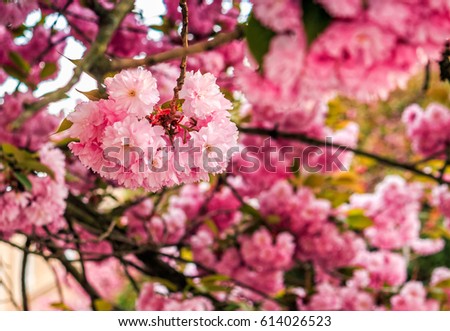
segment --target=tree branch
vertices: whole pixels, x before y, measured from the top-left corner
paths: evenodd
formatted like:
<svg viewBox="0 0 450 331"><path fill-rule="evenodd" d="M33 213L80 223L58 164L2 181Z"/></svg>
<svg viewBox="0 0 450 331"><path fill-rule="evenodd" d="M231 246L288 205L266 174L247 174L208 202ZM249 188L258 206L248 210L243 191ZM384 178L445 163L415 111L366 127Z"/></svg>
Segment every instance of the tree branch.
<svg viewBox="0 0 450 331"><path fill-rule="evenodd" d="M94 65L98 65L98 60L102 58L114 33L128 12L132 11L134 4L134 0L121 0L109 14L101 19L98 32L96 39L92 44L81 63L74 69L73 75L66 85L52 92L50 92L42 96L41 99L25 107L29 111L35 111L40 109L55 101L62 99L65 95L79 80L82 73L89 70Z"/></svg>
<svg viewBox="0 0 450 331"><path fill-rule="evenodd" d="M140 59L120 59L112 60L110 64L110 70L115 71L119 71L123 69L132 68L142 66L151 66L160 63L180 58L189 55L211 50L235 40L241 39L244 35L243 28L238 25L235 30L231 32L217 34L213 39L196 43L186 48L182 47L179 47Z"/></svg>
<svg viewBox="0 0 450 331"><path fill-rule="evenodd" d="M23 311L28 311L29 309L27 292L26 271L27 264L29 255L27 251L31 244L30 238L29 240L28 237L24 247L25 249L23 252L22 264L21 271L21 289L22 305Z"/></svg>
<svg viewBox="0 0 450 331"><path fill-rule="evenodd" d="M183 86L186 72L187 57L186 50L188 47L188 8L186 0L180 0L180 5L182 13L182 29L181 33L182 43L184 53L181 60L180 67L180 74L177 80L177 84L174 88L174 92L173 101L174 105L179 98L179 93Z"/></svg>
<svg viewBox="0 0 450 331"><path fill-rule="evenodd" d="M239 127L239 132L252 135L258 135L269 136L275 139L281 138L290 139L317 146L352 152L357 155L367 158L375 160L382 164L393 167L409 171L418 175L432 179L440 183L446 183L443 179L423 171L411 164L401 163L395 160L359 149L343 145L339 145L331 144L328 142L309 137L303 134L295 133L280 132L276 130L272 130L260 128L246 127Z"/></svg>

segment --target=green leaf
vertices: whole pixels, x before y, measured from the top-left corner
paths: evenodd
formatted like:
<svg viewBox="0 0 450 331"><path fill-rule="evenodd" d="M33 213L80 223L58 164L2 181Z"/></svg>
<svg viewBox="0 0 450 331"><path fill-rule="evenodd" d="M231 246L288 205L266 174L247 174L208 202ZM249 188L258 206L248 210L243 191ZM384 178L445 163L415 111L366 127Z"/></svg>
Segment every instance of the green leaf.
<svg viewBox="0 0 450 331"><path fill-rule="evenodd" d="M206 283L214 283L220 281L226 281L230 280L230 277L226 275L220 274L212 274L214 275L209 275L201 278L201 283L205 284Z"/></svg>
<svg viewBox="0 0 450 331"><path fill-rule="evenodd" d="M219 234L219 230L215 223L212 219L209 218L205 220L204 223L213 233L214 235L218 235Z"/></svg>
<svg viewBox="0 0 450 331"><path fill-rule="evenodd" d="M29 153L23 150L19 149L15 146L11 144L7 143L3 143L1 146L3 151L5 155L9 155L13 157L18 163L22 162L26 159L32 157Z"/></svg>
<svg viewBox="0 0 450 331"><path fill-rule="evenodd" d="M41 79L45 79L49 77L54 74L57 70L57 66L56 63L52 62L49 62L45 63L44 67L41 71L40 73L40 77Z"/></svg>
<svg viewBox="0 0 450 331"><path fill-rule="evenodd" d="M233 302L231 303L226 306L225 306L224 310L227 311L235 311L239 309L241 309L241 305Z"/></svg>
<svg viewBox="0 0 450 331"><path fill-rule="evenodd" d="M364 229L373 225L373 221L371 219L364 215L364 211L361 209L354 209L350 211L349 212L346 221L346 222L351 229L356 230L364 230Z"/></svg>
<svg viewBox="0 0 450 331"><path fill-rule="evenodd" d="M66 118L61 122L61 123L59 127L55 133L55 134L58 133L68 130L73 124L71 121Z"/></svg>
<svg viewBox="0 0 450 331"><path fill-rule="evenodd" d="M337 268L336 271L342 276L346 279L350 279L353 275L355 271L362 269L361 267L352 266L349 266L345 267Z"/></svg>
<svg viewBox="0 0 450 331"><path fill-rule="evenodd" d="M9 58L17 67L20 70L26 75L28 75L30 71L30 64L17 52L9 52Z"/></svg>
<svg viewBox="0 0 450 331"><path fill-rule="evenodd" d="M439 282L435 285L434 286L434 287L441 288L450 288L450 279L446 279L444 280L443 280Z"/></svg>
<svg viewBox="0 0 450 331"><path fill-rule="evenodd" d="M32 188L32 184L27 177L27 176L21 173L15 172L13 172L14 176L18 181L26 190L30 191Z"/></svg>
<svg viewBox="0 0 450 331"><path fill-rule="evenodd" d="M275 225L280 223L281 221L281 219L279 215L268 215L265 219L268 224L271 225Z"/></svg>
<svg viewBox="0 0 450 331"><path fill-rule="evenodd" d="M21 37L27 29L27 27L23 24L19 26L18 27L11 30L10 30L14 38Z"/></svg>
<svg viewBox="0 0 450 331"><path fill-rule="evenodd" d="M18 164L20 166L26 170L30 171L41 172L45 173L51 177L53 180L55 177L55 175L53 170L52 170L47 166L36 160L30 159L28 159Z"/></svg>
<svg viewBox="0 0 450 331"><path fill-rule="evenodd" d="M8 75L20 81L22 81L26 80L27 76L27 75L20 70L14 66L8 65L3 65L2 68Z"/></svg>
<svg viewBox="0 0 450 331"><path fill-rule="evenodd" d="M188 261L193 261L193 256L192 252L189 248L185 247L182 247L180 251L180 256L183 260Z"/></svg>
<svg viewBox="0 0 450 331"><path fill-rule="evenodd" d="M76 91L82 94L87 97L90 101L97 101L103 98L99 90L97 89L92 90L90 91L86 91L84 92L77 89L76 90Z"/></svg>
<svg viewBox="0 0 450 331"><path fill-rule="evenodd" d="M200 279L200 284L197 284L196 288L203 292L228 292L231 290L229 286L224 284L221 284L221 282L230 280L229 276L228 276L221 274L212 274L214 275L209 275L204 277Z"/></svg>
<svg viewBox="0 0 450 331"><path fill-rule="evenodd" d="M240 211L244 213L252 216L256 219L261 220L262 218L262 217L258 210L255 209L255 208L248 204L243 204L240 209Z"/></svg>
<svg viewBox="0 0 450 331"><path fill-rule="evenodd" d="M308 44L312 44L313 41L331 24L332 18L323 8L313 0L302 0L303 20L304 27L308 42Z"/></svg>
<svg viewBox="0 0 450 331"><path fill-rule="evenodd" d="M184 104L184 99L179 99L177 100L176 101L176 106L177 110L181 110L182 108L183 102ZM161 109L166 109L171 107L172 101L173 100L170 100L165 102L161 105Z"/></svg>
<svg viewBox="0 0 450 331"><path fill-rule="evenodd" d="M82 61L81 59L77 59L77 60L67 58L68 60L76 66L78 67L82 62Z"/></svg>
<svg viewBox="0 0 450 331"><path fill-rule="evenodd" d="M72 311L72 309L65 304L61 302L53 302L55 303L51 303L50 306L54 308L58 309L62 311Z"/></svg>
<svg viewBox="0 0 450 331"><path fill-rule="evenodd" d="M317 188L322 187L325 183L326 179L324 175L311 173L307 176L302 185L313 188Z"/></svg>
<svg viewBox="0 0 450 331"><path fill-rule="evenodd" d="M69 143L74 142L79 142L79 139L75 138L66 137L58 141L55 141L53 142L56 147L62 148L67 147Z"/></svg>
<svg viewBox="0 0 450 331"><path fill-rule="evenodd" d="M102 299L96 299L94 302L94 306L97 311L111 311L113 308L112 304Z"/></svg>
<svg viewBox="0 0 450 331"><path fill-rule="evenodd" d="M164 286L171 291L177 291L179 290L177 285L176 285L172 282L166 279L157 277L149 277L149 279L150 281L159 283Z"/></svg>
<svg viewBox="0 0 450 331"><path fill-rule="evenodd" d="M255 18L253 14L251 14L248 19L248 23L245 29L245 34L248 46L250 51L255 59L259 65L260 71L262 71L264 57L269 50L271 40L276 34L275 32L261 24L261 22Z"/></svg>

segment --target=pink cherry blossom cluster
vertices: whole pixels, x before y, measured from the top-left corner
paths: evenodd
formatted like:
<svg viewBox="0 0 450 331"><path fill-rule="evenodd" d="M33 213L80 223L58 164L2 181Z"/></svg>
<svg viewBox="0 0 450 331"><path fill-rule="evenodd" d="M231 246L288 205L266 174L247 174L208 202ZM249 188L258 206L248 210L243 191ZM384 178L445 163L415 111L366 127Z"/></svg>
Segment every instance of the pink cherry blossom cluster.
<svg viewBox="0 0 450 331"><path fill-rule="evenodd" d="M66 204L65 200L68 194L68 190L65 184L65 165L64 156L61 151L48 144L42 147L39 152L40 162L50 168L54 174L54 180L49 175L29 174L27 177L32 186L30 191L18 190L13 183L0 166L0 231L7 235L19 230L30 232L36 227L49 226L54 229L62 228L65 224L63 214L65 210Z"/></svg>
<svg viewBox="0 0 450 331"><path fill-rule="evenodd" d="M242 214L240 211L241 203L231 191L228 187L223 187L215 192L211 192L211 188L206 185L199 186L197 185L184 185L181 189L178 195L174 195L170 197L170 206L173 208L178 208L184 211L189 221L195 221L199 219L207 218L211 220L219 232L228 231L234 226L238 225L242 219ZM210 198L207 198L208 194L211 194Z"/></svg>
<svg viewBox="0 0 450 331"><path fill-rule="evenodd" d="M145 283L136 302L136 310L163 311L204 311L213 310L214 308L210 300L204 297L195 297L184 299L182 293L171 294L167 294L167 290L165 287L154 283ZM163 294L165 290L166 294Z"/></svg>
<svg viewBox="0 0 450 331"><path fill-rule="evenodd" d="M66 45L67 34L63 31L58 31L54 33L40 25L33 28L33 35L27 42L19 44L13 40L14 38L10 31L5 27L0 24L0 40L3 46L0 50L0 66L5 68L0 69L0 83L8 76L4 72L8 68L13 71L26 82L32 86L37 84L42 81L55 78L57 74L59 66L58 60ZM18 67L18 63L12 59L19 57L21 62L26 63L24 67Z"/></svg>
<svg viewBox="0 0 450 331"><path fill-rule="evenodd" d="M238 223L230 222L217 233L208 223L203 223L192 237L185 237L189 240L195 263L225 275L241 285L234 288L232 297L238 302L244 298L262 302L265 309L280 309L277 305L269 304L257 291L273 295L283 290L296 292L298 309L323 310L363 310L386 309L377 305L374 293L388 289L398 294L391 298L392 310L437 310L436 301L427 299L424 288L416 293L407 282L407 257L390 250L409 246L417 255L432 255L442 250L444 246L443 240L419 239L420 224L418 214L422 190L421 185L407 183L399 177L391 176L380 183L373 194L362 195L354 194L350 199L350 205L343 205L334 211L328 200L317 199L308 188L300 188L295 192L287 181L279 180L258 195L248 196L250 201L265 220L267 227L260 227L253 233L241 233L238 229L243 220L240 211L241 202L221 202L222 212L227 211L227 215L238 215ZM225 224L215 221L212 201L218 197L230 195L229 201L234 194L225 187L214 192L204 185L187 185L170 198L170 208L182 208L190 220L194 221L211 218L215 224ZM317 285L315 294L307 296L303 288L286 288L282 275L299 262L312 264ZM349 209L362 209L375 222L360 234L343 228L334 221L346 214ZM344 286L340 285L339 270L350 266L355 270ZM235 190L245 195L246 190L236 186ZM434 281L435 286L445 275ZM200 266L196 272L202 274L203 270ZM229 242L230 238L235 238L235 243ZM208 192L213 195L207 199Z"/></svg>
<svg viewBox="0 0 450 331"><path fill-rule="evenodd" d="M60 118L50 114L44 109L38 111L24 121L20 125L16 123L23 114L25 105L36 100L29 91L25 93L17 93L4 96L2 105L0 103L0 142L6 142L14 145L18 147L25 148L32 151L37 151L48 142L48 138L57 128Z"/></svg>
<svg viewBox="0 0 450 331"><path fill-rule="evenodd" d="M36 171L16 172L14 160L0 160L0 235L2 239L19 232L33 241L31 248L50 255L54 246L70 261L85 262L80 270L81 282L58 266L56 271L59 282L63 285L68 309L95 309L93 295L82 288L85 280L103 300L114 302L132 286L137 294L136 310L211 310L232 302L239 309L362 310L444 310L450 308L450 269L429 258L434 269L424 275L420 265L427 255L445 254L450 224L450 191L448 185L410 182L397 175L387 176L365 194L364 185L372 188L373 180L362 181L358 194L330 183L350 167L353 154L335 146L322 147L280 137L283 132L351 147L357 146L359 131L357 123L327 124L328 102L338 94L362 101L374 101L405 85L410 76L429 60L437 61L450 34L450 1L438 0L253 0L248 29L256 21L274 33L261 60L252 56L250 35L209 50L188 56L186 77L178 95L173 90L180 73L178 59L146 68L125 70L104 81L106 94L85 93L95 100L78 104L66 121L72 154L68 159L48 141L60 120L43 109L28 116L26 105L37 101L33 94L38 83L57 76L59 59L70 36L89 49L98 34L101 17L92 5L78 0L0 2L0 84L9 76L22 78L16 92L0 98L0 153L8 143L28 153L53 173ZM106 48L104 55L114 61L146 56L179 47L182 18L178 0L164 0L167 9L159 27L146 25L136 10L127 14ZM442 159L449 154L450 111L446 106L426 101L427 108L412 104L404 111L403 120L414 151L424 156ZM240 1L189 1L189 45L215 38L222 42L245 17ZM303 6L321 6L331 17L331 21L313 41L305 24ZM174 291L169 280L141 260L142 254L151 254L182 280L185 276L189 287ZM232 112L241 126L273 131L273 139L258 135L242 134L239 148L248 150L228 161L238 145L237 126L229 119ZM84 216L63 217L79 207L98 220L92 227L83 227ZM43 20L33 26L23 25L29 12L39 8ZM58 298L51 296L31 308L57 307ZM98 0L95 5L111 11L118 1ZM68 22L62 31L57 23L48 29L51 16ZM173 187L157 194L120 189L116 186L154 192L167 187ZM229 173L200 184L227 169ZM203 286L207 276L216 286ZM363 225L350 222L356 214ZM314 186L315 177L326 184ZM114 238L126 239L117 246Z"/></svg>
<svg viewBox="0 0 450 331"><path fill-rule="evenodd" d="M18 0L14 1L4 1L0 2L0 25L8 26L17 27L23 23L30 12L34 10L38 9L38 4L36 0Z"/></svg>
<svg viewBox="0 0 450 331"><path fill-rule="evenodd" d="M446 267L438 267L433 270L433 271L431 275L430 284L432 286L437 286L443 282L448 282L450 279L450 269ZM446 295L446 300L445 304L447 305L450 304L450 289L444 286L443 291Z"/></svg>
<svg viewBox="0 0 450 331"><path fill-rule="evenodd" d="M364 271L367 275L367 282L366 286L375 289L380 289L385 285L393 287L402 285L406 281L407 275L406 273L407 263L403 256L399 254L381 250L374 252L361 252L355 261L355 265L363 267ZM360 273L357 277L363 277Z"/></svg>
<svg viewBox="0 0 450 331"><path fill-rule="evenodd" d="M422 311L439 310L439 304L436 300L427 298L427 292L422 282L414 281L410 281L404 285L399 294L392 297L391 300L392 310L397 311Z"/></svg>
<svg viewBox="0 0 450 331"><path fill-rule="evenodd" d="M413 183L409 184L402 178L398 176L387 176L382 182L378 184L373 194L353 194L350 198L350 205L342 206L342 210L349 209L361 209L375 223L364 230L364 235L372 246L382 249L398 249L402 247L409 247L416 253L420 255L431 255L441 251L444 247L444 241L441 239L424 239L420 238L421 224L419 218L419 214L421 207L421 199L423 195L423 187L418 183Z"/></svg>
<svg viewBox="0 0 450 331"><path fill-rule="evenodd" d="M301 20L302 14L298 1L288 0L273 2L265 0L255 0L253 10L255 17L267 27L277 33L271 41L269 51L264 57L262 66L264 70L257 71L256 65L239 68L237 74L240 85L251 103L275 107L294 104L309 99L315 100L332 97L336 93L366 101L380 97L385 99L391 91L398 87L404 87L408 79L428 59L439 59L447 39L450 35L450 12L447 4L439 4L435 1L429 0L406 1L400 0L342 0L338 1L326 0L318 1L334 19L326 29L308 48L304 30ZM284 17L281 23L278 17Z"/></svg>
<svg viewBox="0 0 450 331"><path fill-rule="evenodd" d="M359 251L365 248L365 243L352 232L341 232L334 223L329 220L332 215L331 205L329 201L321 199L316 199L313 193L307 188L302 188L294 193L292 186L286 181L279 181L273 187L266 191L261 193L259 200L262 215L269 217L274 215L280 218L279 226L286 229L295 234L297 244L296 251L297 257L301 260L314 262L319 266L326 269L341 267L350 264L354 259Z"/></svg>
<svg viewBox="0 0 450 331"><path fill-rule="evenodd" d="M313 294L308 302L304 302L304 293L300 292L301 295L297 298L297 308L300 310L340 310L361 311L372 310L376 307L375 305L374 298L368 293L356 287L350 286L340 287L330 283L326 282L316 285L317 293Z"/></svg>
<svg viewBox="0 0 450 331"><path fill-rule="evenodd" d="M64 12L70 27L71 34L85 45L88 46L94 41L98 32L99 18L93 11L78 0L57 0L50 3L40 3L41 10L46 14L57 12ZM120 57L132 57L147 49L148 40L147 39L147 27L140 23L135 14L128 14L123 21L118 29L114 34L111 41L108 46L108 53L116 55ZM108 10L114 7L113 3L108 1L98 1L100 6Z"/></svg>
<svg viewBox="0 0 450 331"><path fill-rule="evenodd" d="M359 129L356 123L351 122L339 130L334 130L327 126L325 120L329 109L323 102L306 103L299 107L277 108L253 106L251 122L248 126L262 128L270 130L275 129L281 132L294 133L329 142L329 146L323 147L313 146L293 140L279 138L275 139L258 136L253 136L242 134L240 141L248 153L242 153L233 158L233 173L237 177L231 180L238 180L244 182L238 185L249 194L251 189L258 193L272 186L280 179L287 179L292 177L294 164L298 163L299 169L306 173L329 173L348 170L353 158L353 153L345 150L338 150L338 146L356 147L358 139ZM256 159L258 162L248 162Z"/></svg>
<svg viewBox="0 0 450 331"><path fill-rule="evenodd" d="M197 1L190 0L186 1L190 11L189 20L189 30L197 36L208 36L216 30L217 26L221 27L222 31L230 31L236 26L239 13L238 9L234 7L226 10L223 6L222 1L201 2ZM180 3L176 0L164 0L167 10L167 18L174 23L180 23L182 18L180 11L178 9Z"/></svg>
<svg viewBox="0 0 450 331"><path fill-rule="evenodd" d="M409 184L402 178L398 176L389 176L384 179L382 183L378 184L373 194L355 194L350 197L350 207L356 209L362 209L368 217L372 219L374 224L365 230L365 235L373 246L384 249L396 249L409 245L419 238L420 223L419 219L420 199L422 196L422 190L420 186L416 184Z"/></svg>
<svg viewBox="0 0 450 331"><path fill-rule="evenodd" d="M447 184L446 184L435 187L434 189L433 189L431 201L432 205L436 206L448 222L450 222L450 193L449 188Z"/></svg>
<svg viewBox="0 0 450 331"><path fill-rule="evenodd" d="M10 171L0 164L0 232L10 234L16 231L31 231L35 228L45 225L52 229L57 229L63 227L65 223L63 216L66 204L65 200L68 193L65 180L65 157L61 151L48 142L48 138L56 129L59 121L58 117L51 115L44 109L38 111L21 121L24 110L25 104L33 102L35 99L30 92L4 95L3 102L0 106L0 144L10 144L16 147L37 153L40 159L35 161L47 166L53 172L52 176L42 173L33 173L26 175L31 185L31 190L25 190L19 186L17 180Z"/></svg>
<svg viewBox="0 0 450 331"><path fill-rule="evenodd" d="M204 227L191 237L191 244L194 260L206 266L215 270L221 274L226 275L243 284L241 292L244 295L251 298L259 298L258 294L248 290L249 288L269 294L273 295L284 289L283 278L283 274L291 265L295 246L293 236L287 233L283 233L273 236L267 229L261 228L250 236L244 235L239 238L240 248L231 247L220 253L215 246L214 234L208 228ZM267 254L264 258L263 254Z"/></svg>
<svg viewBox="0 0 450 331"><path fill-rule="evenodd" d="M151 242L157 244L163 244L168 245L178 243L185 233L187 220L186 215L182 209L169 205L167 212L160 215L156 214L152 200L146 199L139 204L128 209L124 215L123 224L127 226L127 235L139 242Z"/></svg>
<svg viewBox="0 0 450 331"><path fill-rule="evenodd" d="M427 106L425 110L416 104L408 106L404 111L402 119L406 126L408 136L411 140L414 151L425 156L432 156L436 158L441 158L445 156L450 145L450 135L448 131L448 127L450 124L450 110L443 105L436 103L432 103Z"/></svg>
<svg viewBox="0 0 450 331"><path fill-rule="evenodd" d="M69 135L80 140L70 144L71 151L79 157L82 163L105 178L116 180L119 184L129 188L141 187L153 192L163 187L209 179L209 173L220 173L225 170L232 151L237 145L237 128L229 119L228 110L232 104L223 96L215 82L215 78L210 74L188 73L180 93L182 101L182 112L177 108L176 101L171 102L169 106L157 105L159 98L156 81L151 72L143 69L133 69L123 71L112 78L107 78L105 82L109 98L81 103L68 117L73 124L69 131Z"/></svg>

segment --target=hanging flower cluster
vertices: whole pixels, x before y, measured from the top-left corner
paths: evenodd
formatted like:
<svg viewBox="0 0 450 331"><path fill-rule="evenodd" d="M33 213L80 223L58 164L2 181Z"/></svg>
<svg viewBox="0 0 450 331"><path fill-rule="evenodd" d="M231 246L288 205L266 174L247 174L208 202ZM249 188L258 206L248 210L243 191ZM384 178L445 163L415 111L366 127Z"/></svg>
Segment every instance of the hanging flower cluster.
<svg viewBox="0 0 450 331"><path fill-rule="evenodd" d="M132 69L123 71L112 78L107 78L105 83L109 99L80 103L68 118L73 124L70 129L70 136L80 140L70 144L73 153L78 156L83 164L107 179L117 180L119 184L129 188L142 187L149 191L156 191L163 187L209 179L209 173L220 173L225 170L231 154L237 147L237 127L230 121L228 110L232 104L226 99L215 82L216 78L212 74L187 73L184 85L180 92L180 99L160 104L156 81L151 72L143 69Z"/></svg>

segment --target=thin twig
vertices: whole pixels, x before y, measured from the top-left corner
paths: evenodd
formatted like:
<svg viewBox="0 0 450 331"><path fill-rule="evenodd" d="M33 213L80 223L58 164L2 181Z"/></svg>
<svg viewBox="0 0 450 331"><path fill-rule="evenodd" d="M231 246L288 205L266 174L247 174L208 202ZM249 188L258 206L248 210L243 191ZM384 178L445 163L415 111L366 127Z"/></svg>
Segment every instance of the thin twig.
<svg viewBox="0 0 450 331"><path fill-rule="evenodd" d="M412 164L402 163L384 156L382 156L356 148L344 145L332 144L326 141L321 140L309 137L303 134L282 132L275 130L270 130L261 128L245 127L240 127L239 132L252 135L259 135L268 136L277 139L281 138L290 139L316 146L330 148L345 151L352 152L357 155L378 161L380 163L388 166L410 171L418 175L432 179L440 183L445 183L444 179L422 171Z"/></svg>
<svg viewBox="0 0 450 331"><path fill-rule="evenodd" d="M26 273L27 271L26 266L27 268L28 259L29 253L28 255L27 249L28 251L31 244L31 243L30 239L27 239L26 244L25 242L24 248L26 248L23 253L21 272L21 289L22 305L23 311L28 311L29 309L28 301L27 288Z"/></svg>
<svg viewBox="0 0 450 331"><path fill-rule="evenodd" d="M180 0L180 5L182 13L182 29L181 31L182 45L185 52L188 47L188 8L186 0ZM180 68L180 74L177 80L177 84L174 89L174 94L173 101L174 105L179 98L179 93L183 86L186 72L187 58L187 54L184 52L181 59Z"/></svg>
<svg viewBox="0 0 450 331"><path fill-rule="evenodd" d="M431 74L431 65L430 61L428 61L425 67L424 80L422 87L422 92L427 92L429 88L430 84Z"/></svg>
<svg viewBox="0 0 450 331"><path fill-rule="evenodd" d="M132 9L134 5L134 0L121 0L116 6L103 20L100 20L99 31L95 40L90 47L81 63L76 67L75 67L73 75L66 85L56 90L43 95L39 100L27 106L27 111L35 111L41 109L51 103L59 100L64 97L67 92L79 81L82 73L89 70L93 65L97 65L102 56L103 56L114 33L124 18Z"/></svg>
<svg viewBox="0 0 450 331"><path fill-rule="evenodd" d="M145 57L141 59L115 59L110 62L110 71L119 71L123 69L139 67L140 66L149 66L168 61L178 59L184 56L195 54L214 49L235 40L242 38L244 34L242 26L237 26L235 30L231 32L217 34L215 37L209 40L200 42L193 44L186 48L182 47L177 47L167 51Z"/></svg>
<svg viewBox="0 0 450 331"><path fill-rule="evenodd" d="M140 288L136 281L132 276L128 269L127 261L124 258L120 257L119 260L121 263L124 269L125 274L133 288L136 293L139 294L140 292Z"/></svg>

